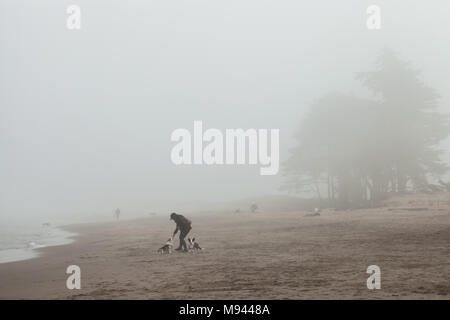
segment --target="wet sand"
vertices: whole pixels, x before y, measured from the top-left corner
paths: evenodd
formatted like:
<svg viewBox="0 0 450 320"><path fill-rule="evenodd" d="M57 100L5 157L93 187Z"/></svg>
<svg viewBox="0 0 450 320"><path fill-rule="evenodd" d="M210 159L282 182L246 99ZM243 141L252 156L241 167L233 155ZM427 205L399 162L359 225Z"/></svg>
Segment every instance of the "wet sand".
<svg viewBox="0 0 450 320"><path fill-rule="evenodd" d="M161 256L155 252L173 231L175 225L164 215L137 220L95 224L72 225L65 228L79 234L73 244L40 249L41 257L25 261L0 264L0 299L450 299L450 207L442 195L440 204L426 195L403 198L399 201L392 201L385 208L345 211L323 210L320 217L305 217L305 212L269 212L192 216L188 216L193 222L192 234L205 249L198 253L176 253ZM73 264L81 267L81 290L66 289L66 267ZM368 265L378 265L381 269L381 290L368 290L366 286Z"/></svg>

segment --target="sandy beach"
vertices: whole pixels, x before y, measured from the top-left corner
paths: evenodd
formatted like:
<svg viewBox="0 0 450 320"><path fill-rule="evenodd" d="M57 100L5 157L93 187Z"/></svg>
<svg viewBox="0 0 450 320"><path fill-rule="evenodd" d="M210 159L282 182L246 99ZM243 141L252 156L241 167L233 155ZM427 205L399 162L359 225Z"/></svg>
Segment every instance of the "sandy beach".
<svg viewBox="0 0 450 320"><path fill-rule="evenodd" d="M305 212L269 212L192 216L193 228L191 233L205 249L198 253L175 253L160 256L156 252L175 227L165 214L144 219L97 224L70 225L64 228L79 234L73 244L41 249L41 257L25 261L0 264L0 299L450 299L450 210L448 205L427 200L427 195L422 199L394 201L382 208L347 211L323 210L320 217L305 217ZM66 267L73 264L81 268L81 290L66 289ZM366 286L368 265L378 265L381 269L381 290L368 290Z"/></svg>

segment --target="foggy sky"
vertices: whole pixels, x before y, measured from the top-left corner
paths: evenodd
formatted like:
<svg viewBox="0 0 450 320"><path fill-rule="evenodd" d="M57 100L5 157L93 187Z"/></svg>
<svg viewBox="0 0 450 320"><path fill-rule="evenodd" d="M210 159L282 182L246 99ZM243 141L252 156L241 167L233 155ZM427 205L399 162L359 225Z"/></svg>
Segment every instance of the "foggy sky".
<svg viewBox="0 0 450 320"><path fill-rule="evenodd" d="M383 48L389 47L422 71L422 78L439 92L441 111L450 112L450 18L449 1L297 1L230 0L148 1L36 1L0 0L0 218L93 215L112 212L118 206L125 212L178 211L193 205L280 193L278 189L283 182L282 170L275 176L259 176L259 166L174 166L170 160L171 132L178 128L192 129L194 120L202 120L205 128L280 128L280 161L286 158L302 116L312 101L325 93L339 91L364 96L369 95L354 79L355 72L373 70L376 57ZM80 5L82 12L82 29L70 32L66 27L66 7L71 4ZM366 28L366 8L373 3L382 8L382 30L370 31Z"/></svg>

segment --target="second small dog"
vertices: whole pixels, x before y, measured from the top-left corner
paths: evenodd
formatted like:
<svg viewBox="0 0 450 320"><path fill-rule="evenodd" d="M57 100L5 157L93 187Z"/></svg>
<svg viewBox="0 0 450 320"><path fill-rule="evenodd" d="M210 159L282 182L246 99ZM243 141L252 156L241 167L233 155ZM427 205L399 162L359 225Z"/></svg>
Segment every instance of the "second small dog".
<svg viewBox="0 0 450 320"><path fill-rule="evenodd" d="M157 252L161 254L165 254L163 253L170 254L172 251L173 245L173 241L172 237L168 239L165 245L160 248L159 248Z"/></svg>
<svg viewBox="0 0 450 320"><path fill-rule="evenodd" d="M203 250L203 248L196 242L195 238L188 238L189 247L189 251L196 251Z"/></svg>

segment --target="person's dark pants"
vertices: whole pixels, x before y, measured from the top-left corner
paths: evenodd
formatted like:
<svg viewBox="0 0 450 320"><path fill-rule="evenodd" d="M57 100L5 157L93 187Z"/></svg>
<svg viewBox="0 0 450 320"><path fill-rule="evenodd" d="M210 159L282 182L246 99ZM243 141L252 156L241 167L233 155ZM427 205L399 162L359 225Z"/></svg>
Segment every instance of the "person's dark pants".
<svg viewBox="0 0 450 320"><path fill-rule="evenodd" d="M180 243L178 248L177 249L177 250L181 250L181 248L186 251L188 250L187 245L185 241L185 238L192 228L190 227L188 227L188 228L180 230L180 234L179 239Z"/></svg>

